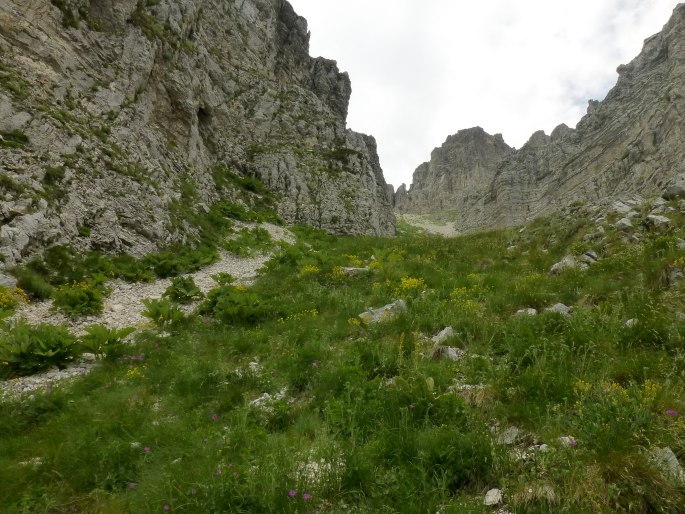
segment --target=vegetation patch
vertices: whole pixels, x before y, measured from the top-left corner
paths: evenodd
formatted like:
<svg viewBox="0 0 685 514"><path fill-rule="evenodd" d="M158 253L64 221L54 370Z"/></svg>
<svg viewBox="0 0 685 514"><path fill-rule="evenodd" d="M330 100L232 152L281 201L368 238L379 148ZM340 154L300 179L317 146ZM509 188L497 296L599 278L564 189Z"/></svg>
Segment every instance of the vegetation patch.
<svg viewBox="0 0 685 514"><path fill-rule="evenodd" d="M681 512L685 497L681 480L659 463L670 457L685 462L685 354L683 350L685 286L676 276L685 261L677 240L685 235L683 214L672 211L670 233L641 232L641 243L625 243L609 222L601 244L583 238L594 229L584 206L576 205L572 213L540 219L519 230L496 231L450 239L410 232L395 238L335 237L310 228L296 227L297 243L278 250L251 287L240 286L224 273L194 312L185 313L178 302L198 298L190 281L175 279L165 299L146 301L145 315L153 322L127 346L118 346L122 338L94 327L75 351L88 344L98 353L113 340L113 355L87 376L35 396L0 400L0 484L0 503L7 511L218 512L469 512L492 513L482 502L486 490L500 488L509 512ZM110 273L153 273L152 261L71 255L64 248L25 268L52 284L86 281L109 266ZM550 276L550 267L568 255L592 249L600 259L586 270L572 269ZM362 324L358 314L402 299L407 308L377 323ZM574 308L569 315L544 310L559 302ZM439 344L431 339L450 326ZM3 329L3 342L16 337ZM167 262L164 272L179 271ZM215 220L208 228L226 227Z"/></svg>
<svg viewBox="0 0 685 514"><path fill-rule="evenodd" d="M0 132L0 148L22 148L29 144L29 139L27 135L20 130L16 130L8 132Z"/></svg>

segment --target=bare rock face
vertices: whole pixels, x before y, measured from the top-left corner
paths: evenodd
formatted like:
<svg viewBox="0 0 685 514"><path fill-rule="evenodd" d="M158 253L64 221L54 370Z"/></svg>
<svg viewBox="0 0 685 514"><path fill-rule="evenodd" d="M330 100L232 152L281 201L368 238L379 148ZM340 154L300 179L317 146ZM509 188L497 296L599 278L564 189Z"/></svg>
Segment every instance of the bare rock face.
<svg viewBox="0 0 685 514"><path fill-rule="evenodd" d="M424 213L473 208L482 202L483 197L488 191L497 171L497 166L503 158L513 151L503 140L500 134L492 136L479 127L460 131L456 134L448 137L441 147L433 150L430 162L420 165L413 174L413 183L408 192L404 183L395 194L395 208L401 212Z"/></svg>
<svg viewBox="0 0 685 514"><path fill-rule="evenodd" d="M140 254L187 237L186 225L174 207L183 202L198 211L221 200L232 201L230 188L220 184L222 172L261 179L269 190L279 195L278 211L287 223L304 223L336 233L389 235L395 233L391 201L379 163L374 138L347 130L346 117L351 88L347 73L340 73L334 61L310 57L308 25L285 0L163 0L148 3L135 0L64 0L58 7L46 0L3 0L0 5L0 261L8 266L53 243L75 243L77 247Z"/></svg>
<svg viewBox="0 0 685 514"><path fill-rule="evenodd" d="M435 179L419 167L414 176L414 181L405 200L396 199L397 208L413 212L458 210L457 227L464 231L521 224L535 217L552 211L575 200L595 201L635 194L646 196L666 194L675 197L680 194L680 178L685 172L685 125L683 121L685 110L685 3L675 7L673 15L662 31L646 40L642 52L631 62L618 68L618 82L603 101L589 101L588 112L573 130L561 124L548 136L541 131L534 134L520 150L503 152L490 179L485 175L465 175L467 180L447 196L437 196L435 202L429 199L444 181L436 174ZM459 153L442 167L456 169L461 158ZM488 191L466 202L463 198L483 188ZM488 179L487 187L478 183Z"/></svg>

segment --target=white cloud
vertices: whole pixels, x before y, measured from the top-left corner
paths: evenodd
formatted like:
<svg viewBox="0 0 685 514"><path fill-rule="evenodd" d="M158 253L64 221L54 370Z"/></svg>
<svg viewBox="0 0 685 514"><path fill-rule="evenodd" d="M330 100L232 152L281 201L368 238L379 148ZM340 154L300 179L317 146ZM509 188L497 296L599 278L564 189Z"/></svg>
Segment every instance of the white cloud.
<svg viewBox="0 0 685 514"><path fill-rule="evenodd" d="M395 185L411 182L411 174L419 164L429 159L431 150L460 129L479 125L491 133L502 133L508 144L519 148L535 130L543 129L548 133L561 122L573 127L585 112L588 99L602 99L617 80L616 67L638 55L644 39L661 30L678 2L674 0L578 0L571 2L556 0L484 0L479 3L447 0L290 0L295 10L309 21L312 55L336 59L341 70L350 72L353 90L348 120L351 129L375 135L386 180Z"/></svg>

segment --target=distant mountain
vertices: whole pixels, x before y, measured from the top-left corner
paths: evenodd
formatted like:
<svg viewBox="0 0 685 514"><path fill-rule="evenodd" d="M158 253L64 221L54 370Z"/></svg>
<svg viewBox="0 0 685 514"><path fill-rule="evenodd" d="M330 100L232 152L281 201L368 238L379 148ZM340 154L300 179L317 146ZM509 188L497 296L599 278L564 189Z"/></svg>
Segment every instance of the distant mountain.
<svg viewBox="0 0 685 514"><path fill-rule="evenodd" d="M522 148L515 151L506 146L499 136L490 136L478 128L460 131L432 153L430 162L422 164L414 173L414 181L409 190L400 187L395 196L395 208L401 212L421 213L455 211L457 228L464 231L520 224L531 218L554 210L575 200L593 201L637 193L645 196L662 194L685 174L685 4L679 4L662 31L646 40L642 52L631 62L618 68L618 82L603 101L590 101L587 113L573 130L561 124L548 136L543 131L536 132Z"/></svg>

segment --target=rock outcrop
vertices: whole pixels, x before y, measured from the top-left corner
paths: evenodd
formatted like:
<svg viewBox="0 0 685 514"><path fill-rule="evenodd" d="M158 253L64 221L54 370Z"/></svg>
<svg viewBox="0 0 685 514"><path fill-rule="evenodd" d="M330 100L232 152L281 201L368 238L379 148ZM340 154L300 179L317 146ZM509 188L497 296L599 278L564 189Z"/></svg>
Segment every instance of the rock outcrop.
<svg viewBox="0 0 685 514"><path fill-rule="evenodd" d="M419 166L414 173L411 189L407 191L403 183L395 195L395 208L402 212L422 213L455 210L459 211L470 208L479 202L488 191L497 171L497 167L503 159L513 151L504 141L500 133L492 137L479 127L460 131L456 134L448 137L441 147L433 150L430 161Z"/></svg>
<svg viewBox="0 0 685 514"><path fill-rule="evenodd" d="M618 67L619 81L602 102L590 101L587 113L573 130L561 124L548 136L541 131L534 134L520 150L508 152L502 151L499 162L493 163L497 153L492 153L492 179L486 174L464 174L460 162L471 157L471 148L460 148L444 163L444 151L436 150L430 163L419 167L414 175L414 182L408 192L400 187L396 200L397 210L416 213L457 210L457 228L464 231L521 224L532 218L552 211L575 200L597 201L639 193L644 196L665 194L678 197L685 170L685 5L680 3L662 31L646 40L642 52L631 63ZM451 172L442 175L426 173L438 167ZM456 182L461 185L450 190L442 185ZM478 197L470 195L483 189L487 190Z"/></svg>
<svg viewBox="0 0 685 514"><path fill-rule="evenodd" d="M0 9L0 266L9 266L52 243L72 243L81 248L141 254L173 242L182 242L190 229L178 205L198 212L219 201L235 201L227 176L259 178L278 198L278 212L287 223L306 223L334 233L393 235L394 217L373 138L346 129L346 117L351 88L347 74L340 73L334 61L309 57L307 24L285 0L158 0L3 0Z"/></svg>

